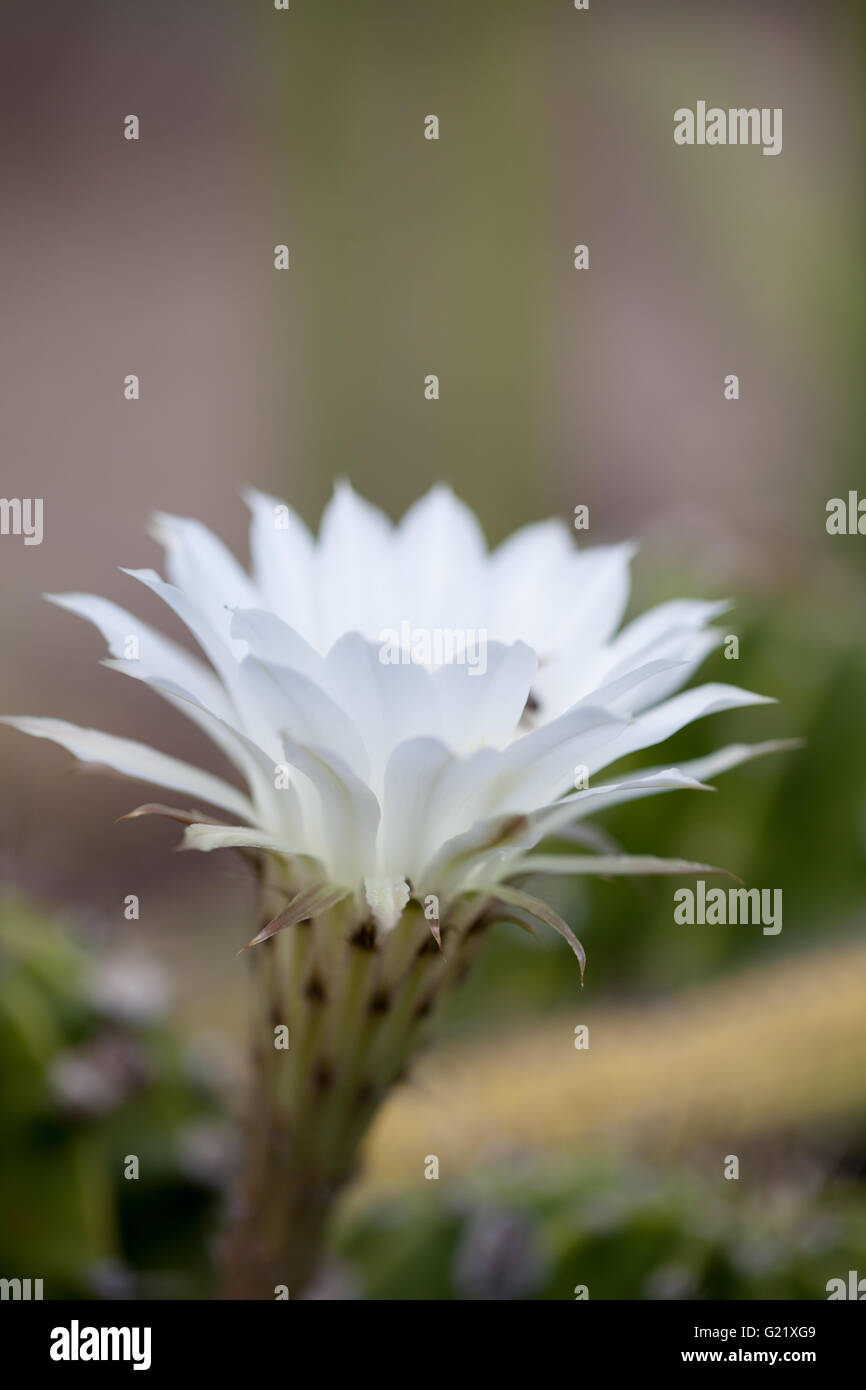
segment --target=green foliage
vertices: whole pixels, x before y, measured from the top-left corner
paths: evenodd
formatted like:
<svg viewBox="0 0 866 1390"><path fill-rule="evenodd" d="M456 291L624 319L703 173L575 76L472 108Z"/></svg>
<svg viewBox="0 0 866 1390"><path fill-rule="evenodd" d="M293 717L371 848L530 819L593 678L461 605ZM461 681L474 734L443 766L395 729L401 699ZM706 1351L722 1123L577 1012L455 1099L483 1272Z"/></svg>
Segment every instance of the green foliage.
<svg viewBox="0 0 866 1390"><path fill-rule="evenodd" d="M862 1190L838 1182L816 1193L813 1182L748 1184L689 1172L667 1173L617 1159L594 1159L562 1167L496 1168L459 1187L425 1181L424 1190L356 1212L343 1223L335 1252L350 1272L343 1283L354 1296L375 1299L497 1299L572 1300L579 1285L587 1286L589 1299L825 1299L827 1281L861 1265L866 1232L866 1201Z"/></svg>
<svg viewBox="0 0 866 1390"><path fill-rule="evenodd" d="M95 989L100 965L21 903L7 903L0 911L0 1066L4 1079L0 1107L0 1269L6 1277L42 1278L45 1298L110 1296L191 1297L207 1288L207 1236L216 1208L214 1182L194 1160L196 1145L220 1117L215 1096L203 1081L196 1078L183 1050L158 1016L139 1017ZM123 1176L129 1155L139 1158L139 1178Z"/></svg>

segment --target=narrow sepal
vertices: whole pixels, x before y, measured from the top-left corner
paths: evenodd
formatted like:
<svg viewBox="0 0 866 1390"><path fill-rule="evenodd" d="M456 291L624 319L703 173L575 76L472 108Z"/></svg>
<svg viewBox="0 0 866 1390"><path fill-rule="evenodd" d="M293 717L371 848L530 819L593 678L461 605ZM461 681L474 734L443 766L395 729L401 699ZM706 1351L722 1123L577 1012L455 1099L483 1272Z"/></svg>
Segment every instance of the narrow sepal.
<svg viewBox="0 0 866 1390"><path fill-rule="evenodd" d="M499 900L524 910L534 917L549 925L565 939L578 959L582 984L586 962L585 952L580 942L567 924L544 902L510 885L498 885L490 890L492 895Z"/></svg>
<svg viewBox="0 0 866 1390"><path fill-rule="evenodd" d="M242 950L244 951L268 939L285 928L323 914L335 906L349 895L350 890L344 887L326 883L321 883L311 888L301 890L289 903L286 908L269 922Z"/></svg>

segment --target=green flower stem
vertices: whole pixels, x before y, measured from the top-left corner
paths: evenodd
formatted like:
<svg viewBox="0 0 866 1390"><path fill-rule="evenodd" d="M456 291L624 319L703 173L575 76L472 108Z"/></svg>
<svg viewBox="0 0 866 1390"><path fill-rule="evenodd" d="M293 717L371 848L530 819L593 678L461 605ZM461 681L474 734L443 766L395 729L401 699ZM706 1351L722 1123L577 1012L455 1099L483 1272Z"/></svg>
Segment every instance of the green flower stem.
<svg viewBox="0 0 866 1390"><path fill-rule="evenodd" d="M316 1270L330 1208L354 1170L359 1145L383 1099L407 1068L445 991L461 978L483 939L483 903L479 899L442 924L441 953L419 906L410 903L396 928L383 938L352 902L342 903L311 922L299 923L252 948L249 953L253 986L252 1039L253 1080L244 1162L237 1202L222 1251L224 1297L274 1299L281 1285L297 1297ZM274 1046L280 1025L289 1027L289 1049Z"/></svg>

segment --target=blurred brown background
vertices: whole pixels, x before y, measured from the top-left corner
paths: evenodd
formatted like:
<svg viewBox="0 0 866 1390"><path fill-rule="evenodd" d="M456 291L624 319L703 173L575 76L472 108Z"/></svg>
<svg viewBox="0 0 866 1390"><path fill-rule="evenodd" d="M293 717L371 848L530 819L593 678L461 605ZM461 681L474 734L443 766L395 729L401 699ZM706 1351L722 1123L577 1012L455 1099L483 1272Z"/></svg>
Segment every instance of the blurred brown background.
<svg viewBox="0 0 866 1390"><path fill-rule="evenodd" d="M127 735L219 770L219 755L152 693L101 668L102 639L84 623L40 601L43 591L88 590L107 596L178 635L176 621L117 567L161 566L145 523L155 508L200 517L245 554L245 484L277 492L314 524L339 475L395 516L436 479L449 480L477 511L492 543L522 523L590 504L590 541L638 538L634 611L672 593L735 597L741 662L710 661L706 673L779 696L779 709L739 712L684 734L670 756L697 754L730 739L804 735L805 752L731 773L715 798L664 797L615 814L610 827L629 849L709 859L786 893L783 936L672 929L669 886L563 886L560 905L583 937L591 962L581 1019L616 989L655 1019L656 999L686 981L699 990L647 1059L642 1012L588 1091L570 1092L563 1055L545 1093L531 1084L533 1046L519 1044L527 1109L514 1110L512 1063L494 1039L523 1015L576 1006L573 973L560 953L509 939L491 951L451 1024L481 1035L482 1056L448 1111L433 1101L426 1117L459 1162L473 1166L488 1141L562 1146L561 1115L579 1113L583 1138L597 1125L619 1155L641 1151L644 1119L623 1131L616 1116L649 1090L646 1130L670 1123L668 1161L759 1134L769 1173L801 1184L779 1227L794 1241L828 1172L866 1172L862 1054L856 988L834 1015L834 993L858 976L866 873L865 538L826 535L826 499L866 485L864 470L863 11L851 3L600 3L577 13L569 0L292 0L290 11L216 0L6 3L0 77L4 290L1 332L5 497L44 497L44 544L0 537L3 635L0 710L53 716ZM188 1024L240 1029L238 945L248 937L249 881L229 856L172 856L178 827L114 819L147 797L142 787L70 772L67 754L0 728L4 882L98 943L148 942L168 960ZM672 113L696 103L784 108L783 149L676 147ZM392 1178L425 1122L425 1091L386 1113L372 1169ZM713 982L741 965L748 975L745 1033ZM786 1275L779 1296L808 1296L825 1271ZM797 1045L809 1049L808 1105L798 1084ZM736 1235L733 1265L752 1270L747 1237ZM123 921L125 894L141 896L141 922ZM290 245L291 271L273 270L273 247ZM140 375L141 400L123 400L126 374ZM740 376L740 401L722 398L726 374ZM441 119L439 142L422 138L425 115ZM426 374L440 376L441 400L424 400ZM128 113L142 122L139 142L122 138ZM708 1089L726 1094L720 1113L698 1101ZM572 268L576 244L589 245L590 269Z"/></svg>

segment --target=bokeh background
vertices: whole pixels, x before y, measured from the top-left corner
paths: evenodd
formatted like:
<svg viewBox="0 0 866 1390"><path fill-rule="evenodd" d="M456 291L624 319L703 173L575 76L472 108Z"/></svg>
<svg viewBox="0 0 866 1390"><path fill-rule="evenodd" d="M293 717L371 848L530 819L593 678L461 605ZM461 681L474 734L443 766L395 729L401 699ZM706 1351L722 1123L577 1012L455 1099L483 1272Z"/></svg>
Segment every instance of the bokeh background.
<svg viewBox="0 0 866 1390"><path fill-rule="evenodd" d="M160 566L146 519L157 508L200 517L245 552L244 484L281 494L312 523L341 475L395 517L436 479L449 480L477 511L493 544L519 524L590 505L590 542L635 537L633 613L666 596L733 597L739 662L712 657L704 674L776 695L779 706L716 716L668 744L669 762L739 739L802 736L806 746L727 774L715 796L666 795L607 815L603 829L629 851L690 856L729 866L749 885L783 889L784 931L674 925L670 881L559 886L557 901L590 957L584 991L566 947L503 927L443 1025L443 1041L381 1115L316 1289L320 1298L570 1298L584 1284L593 1298L824 1298L827 1279L866 1269L866 725L866 540L826 535L827 498L864 490L863 12L852 3L598 4L579 14L567 0L292 0L290 12L217 0L10 3L4 9L0 134L4 170L2 367L5 497L44 497L44 544L0 537L3 631L0 708L105 727L221 770L218 755L154 695L102 668L99 634L40 600L43 591L94 590L177 632L170 618L117 567ZM189 1297L210 1292L208 1260L243 1082L244 971L234 952L248 937L252 884L230 856L173 856L177 827L115 820L143 798L134 785L72 772L62 751L0 729L3 904L0 914L0 1206L0 1275L45 1278L46 1296ZM697 102L784 108L784 152L674 146L673 110ZM290 245L291 271L273 270L273 246ZM141 400L123 400L125 374L141 376ZM142 1178L122 1178L128 1153L142 1155ZM140 141L122 139L127 113L141 118ZM441 119L439 142L422 139L427 113ZM590 269L573 270L575 244L590 246ZM140 896L141 920L124 920L124 897ZM574 1050L575 1025L590 1026L590 1051ZM426 374L440 375L441 399L424 400ZM740 401L722 398L729 372L740 376ZM739 1156L740 1180L723 1179L725 1156ZM426 1155L439 1155L440 1180L424 1179Z"/></svg>

